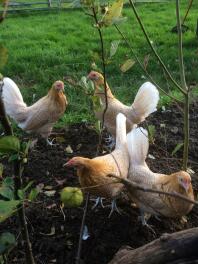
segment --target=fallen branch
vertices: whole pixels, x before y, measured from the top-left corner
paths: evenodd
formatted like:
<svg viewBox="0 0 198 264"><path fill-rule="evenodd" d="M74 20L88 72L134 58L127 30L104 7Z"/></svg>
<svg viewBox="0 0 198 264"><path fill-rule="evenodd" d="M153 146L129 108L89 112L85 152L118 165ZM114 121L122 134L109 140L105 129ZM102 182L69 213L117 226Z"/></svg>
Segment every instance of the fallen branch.
<svg viewBox="0 0 198 264"><path fill-rule="evenodd" d="M167 263L171 264L182 263L197 263L192 261L196 261L198 258L197 244L198 244L198 227L178 232L171 234L164 234L159 238L141 247L134 249L127 247L119 249L115 256L109 263L110 264L154 264L163 264Z"/></svg>

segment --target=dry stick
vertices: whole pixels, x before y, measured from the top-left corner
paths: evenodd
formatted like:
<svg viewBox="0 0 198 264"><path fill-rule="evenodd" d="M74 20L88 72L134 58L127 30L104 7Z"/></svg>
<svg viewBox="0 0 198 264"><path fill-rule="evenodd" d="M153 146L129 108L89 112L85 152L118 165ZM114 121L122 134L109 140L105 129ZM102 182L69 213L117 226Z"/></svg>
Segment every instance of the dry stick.
<svg viewBox="0 0 198 264"><path fill-rule="evenodd" d="M116 29L123 39L128 46L136 60L143 71L154 85L163 93L169 97L176 102L178 102L182 103L183 102L173 96L169 94L156 83L152 77L148 72L141 62L137 55L135 53L131 45L127 39L116 24L114 25Z"/></svg>
<svg viewBox="0 0 198 264"><path fill-rule="evenodd" d="M147 33L141 20L138 14L134 4L132 0L129 0L129 2L132 8L138 22L140 26L142 31L144 34L148 44L150 47L155 56L166 73L171 81L172 81L175 86L179 89L181 93L185 95L186 93L186 92L173 78L171 74L160 57L155 49L152 44Z"/></svg>
<svg viewBox="0 0 198 264"><path fill-rule="evenodd" d="M99 28L97 16L94 5L92 7L93 17L96 23L97 29L99 34L101 46L101 54L103 67L104 85L105 103L105 108L103 112L102 122L101 127L102 125L102 131L100 134L99 138L99 142L97 151L96 156L97 156L100 150L102 143L102 137L103 133L104 123L105 114L108 108L108 98L107 93L106 74L105 56L104 53L104 45L102 33L100 28ZM85 223L85 222L87 211L89 200L89 195L90 197L89 191L87 194L86 201L84 209L83 218L81 223L81 227L78 245L78 249L76 259L76 264L79 264L80 262L81 257L82 239Z"/></svg>
<svg viewBox="0 0 198 264"><path fill-rule="evenodd" d="M120 180L118 181L126 186L130 188L131 188L132 191L136 190L140 190L144 192L147 192L161 194L169 196L180 199L189 203L191 203L197 205L198 205L198 202L190 199L176 192L167 192L143 186L144 185L138 184L136 183L127 179L121 178L113 174L110 174L107 176L112 177Z"/></svg>
<svg viewBox="0 0 198 264"><path fill-rule="evenodd" d="M178 49L179 53L178 55L179 61L180 75L182 88L186 91L185 95L184 110L184 141L183 160L183 169L187 171L188 159L189 139L189 89L187 86L185 78L185 74L183 58L182 39L182 33L180 15L179 0L176 0L176 12L177 18L178 38Z"/></svg>
<svg viewBox="0 0 198 264"><path fill-rule="evenodd" d="M188 5L187 10L181 24L183 26L185 22L189 12L192 6L193 2L193 0L190 0Z"/></svg>
<svg viewBox="0 0 198 264"><path fill-rule="evenodd" d="M87 212L88 206L90 195L90 193L88 192L86 197L86 201L85 203L83 216L81 224L81 226L79 240L77 253L76 260L76 264L80 263L81 261L81 252L82 244L82 240L84 229L86 216Z"/></svg>
<svg viewBox="0 0 198 264"><path fill-rule="evenodd" d="M30 241L27 227L27 223L25 217L25 213L24 204L22 201L22 206L18 207L18 217L19 219L22 236L23 242L25 245L25 249L26 263L29 264L34 264L34 258L33 258L31 242ZM4 129L6 135L13 135L13 132L7 117L6 114L2 97L3 82L1 79L0 84L0 120ZM21 177L22 173L21 162L20 160L17 160L13 162L14 172L14 177L13 175L14 183L15 199L19 199L18 194L18 189L21 189L22 183Z"/></svg>

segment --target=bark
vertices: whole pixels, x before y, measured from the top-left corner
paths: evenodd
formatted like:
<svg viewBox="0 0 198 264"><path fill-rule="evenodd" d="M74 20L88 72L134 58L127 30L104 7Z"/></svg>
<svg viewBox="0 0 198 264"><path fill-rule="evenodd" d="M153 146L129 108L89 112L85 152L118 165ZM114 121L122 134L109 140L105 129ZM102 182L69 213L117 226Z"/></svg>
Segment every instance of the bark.
<svg viewBox="0 0 198 264"><path fill-rule="evenodd" d="M197 263L196 260L198 260L198 227L170 234L163 234L160 238L153 241L143 246L136 249L133 249L129 247L122 248L118 251L114 257L109 263L110 264L154 264L160 264L193 263Z"/></svg>

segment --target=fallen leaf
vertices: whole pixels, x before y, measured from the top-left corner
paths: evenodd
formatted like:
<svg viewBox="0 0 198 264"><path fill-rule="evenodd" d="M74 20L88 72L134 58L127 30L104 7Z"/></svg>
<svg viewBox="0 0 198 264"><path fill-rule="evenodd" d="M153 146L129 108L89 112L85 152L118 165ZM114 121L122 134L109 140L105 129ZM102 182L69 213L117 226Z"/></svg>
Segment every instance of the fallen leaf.
<svg viewBox="0 0 198 264"><path fill-rule="evenodd" d="M155 157L153 155L149 154L148 153L148 158L155 160Z"/></svg>
<svg viewBox="0 0 198 264"><path fill-rule="evenodd" d="M73 151L70 145L68 145L65 149L66 153L72 154L73 152Z"/></svg>
<svg viewBox="0 0 198 264"><path fill-rule="evenodd" d="M55 179L56 183L59 185L63 185L66 181L66 179L60 180L56 178Z"/></svg>
<svg viewBox="0 0 198 264"><path fill-rule="evenodd" d="M47 185L43 188L46 190L52 190L54 188L51 186Z"/></svg>
<svg viewBox="0 0 198 264"><path fill-rule="evenodd" d="M129 59L127 60L121 65L120 70L123 72L125 72L129 70L135 63L136 62L131 59Z"/></svg>
<svg viewBox="0 0 198 264"><path fill-rule="evenodd" d="M56 142L60 143L64 143L65 142L65 138L63 137L57 136L56 138Z"/></svg>
<svg viewBox="0 0 198 264"><path fill-rule="evenodd" d="M52 226L51 229L50 233L46 233L48 234L40 232L40 234L47 236L53 236L55 234L55 230L56 231L54 226Z"/></svg>
<svg viewBox="0 0 198 264"><path fill-rule="evenodd" d="M82 146L81 142L80 145L79 143L76 147L76 150L80 150L80 149Z"/></svg>
<svg viewBox="0 0 198 264"><path fill-rule="evenodd" d="M49 197L51 197L55 195L56 191L57 190L52 190L48 191L44 191L44 194Z"/></svg>

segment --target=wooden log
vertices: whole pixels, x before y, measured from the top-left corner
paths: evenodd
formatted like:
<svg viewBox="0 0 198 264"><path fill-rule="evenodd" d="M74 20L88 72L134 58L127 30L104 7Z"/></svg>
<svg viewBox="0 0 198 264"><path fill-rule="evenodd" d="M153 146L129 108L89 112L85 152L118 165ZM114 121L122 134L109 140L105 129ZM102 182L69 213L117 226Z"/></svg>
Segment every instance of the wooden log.
<svg viewBox="0 0 198 264"><path fill-rule="evenodd" d="M183 231L177 232L170 234L164 234L159 238L143 246L136 249L133 249L129 247L122 248L116 253L114 257L108 264L165 264L188 263L198 263L198 228L188 229Z"/></svg>

